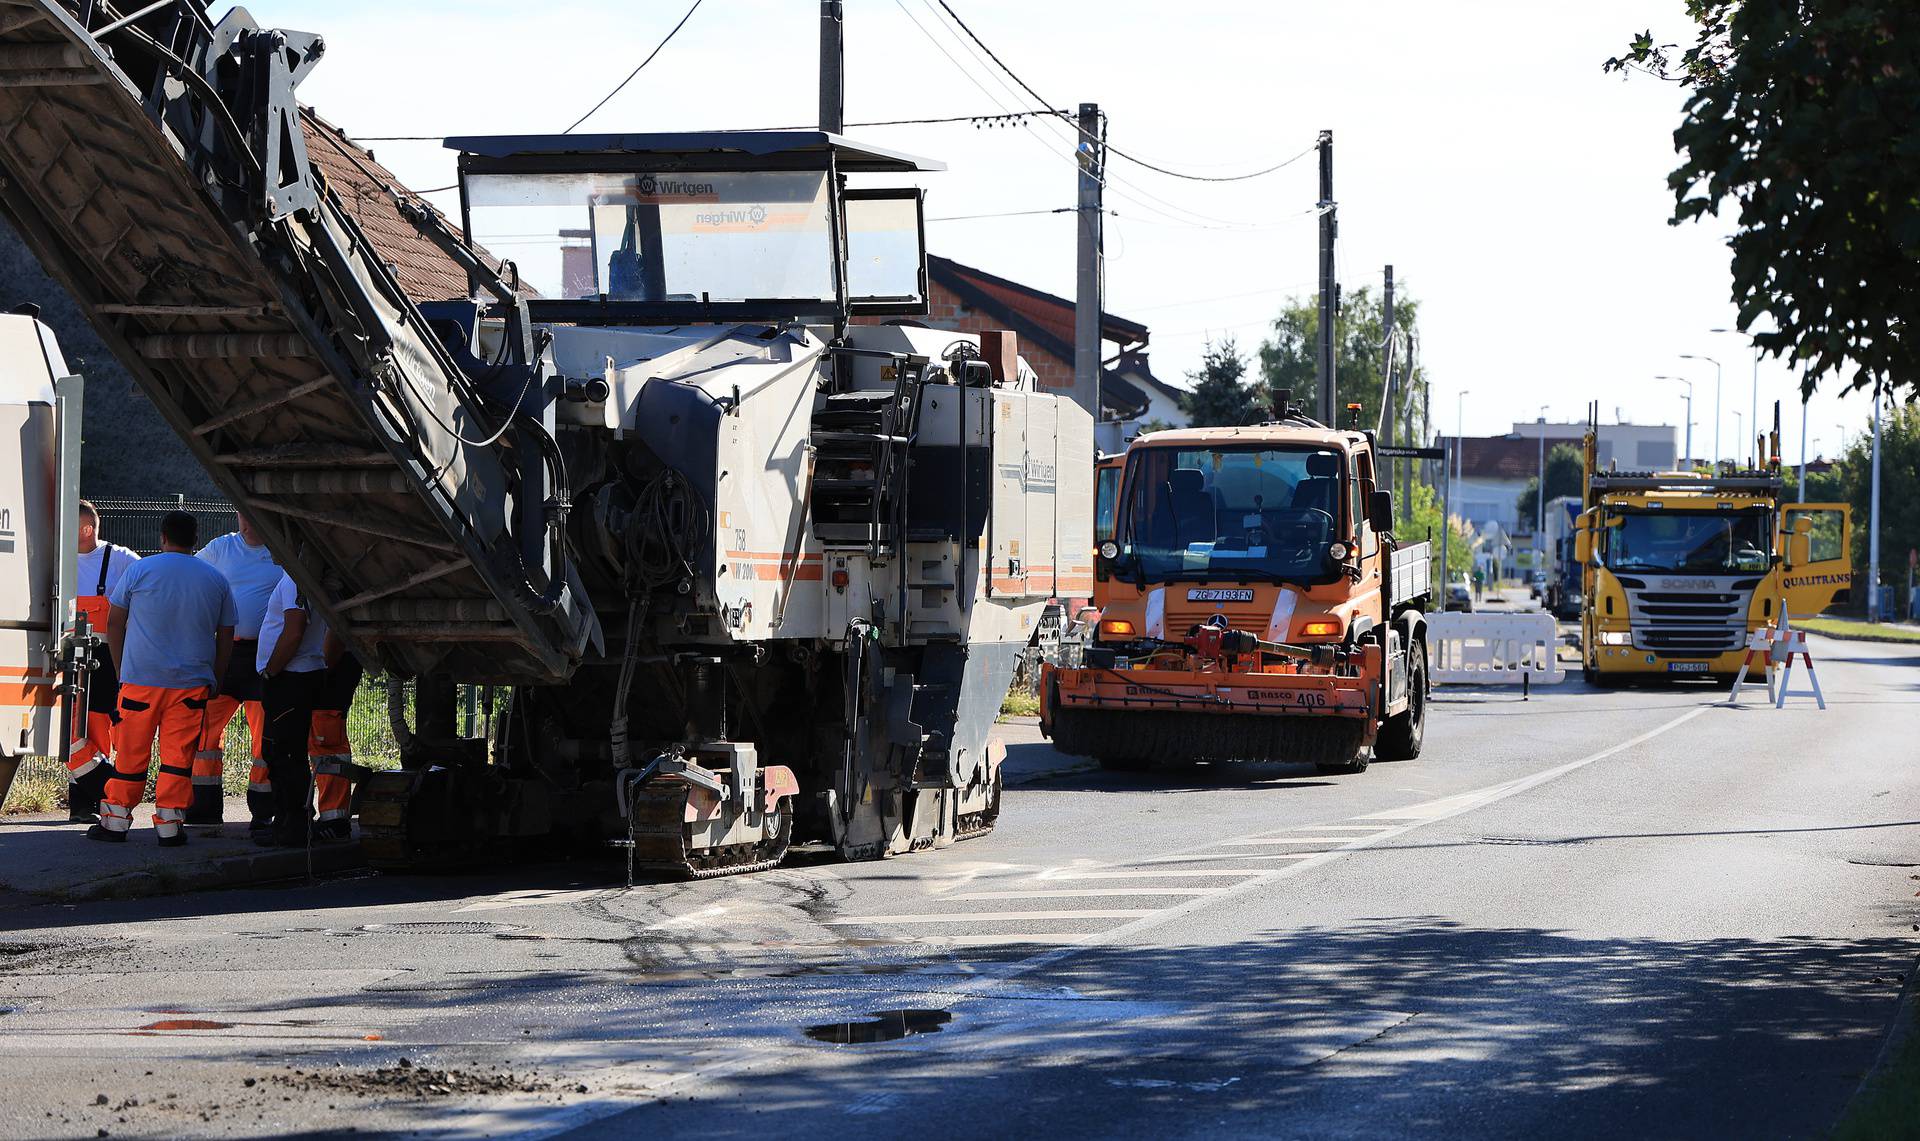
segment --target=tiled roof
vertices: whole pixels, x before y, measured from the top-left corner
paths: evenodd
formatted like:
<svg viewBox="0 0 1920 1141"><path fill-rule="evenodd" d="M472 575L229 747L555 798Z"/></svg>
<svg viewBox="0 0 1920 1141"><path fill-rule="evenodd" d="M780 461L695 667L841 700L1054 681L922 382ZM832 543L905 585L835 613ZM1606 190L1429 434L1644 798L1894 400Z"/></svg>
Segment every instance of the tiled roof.
<svg viewBox="0 0 1920 1141"><path fill-rule="evenodd" d="M943 257L928 255L929 278L962 296L973 307L991 313L1025 337L1036 341L1062 360L1073 360L1074 302ZM1102 337L1120 344L1144 344L1148 339L1148 327L1109 313L1102 313Z"/></svg>
<svg viewBox="0 0 1920 1141"><path fill-rule="evenodd" d="M392 269L409 296L417 302L456 299L469 293L465 271L401 216L391 197L380 187L382 182L403 190L408 189L369 152L355 145L339 130L303 106L302 115L309 158ZM460 227L455 223L450 226L457 233Z"/></svg>

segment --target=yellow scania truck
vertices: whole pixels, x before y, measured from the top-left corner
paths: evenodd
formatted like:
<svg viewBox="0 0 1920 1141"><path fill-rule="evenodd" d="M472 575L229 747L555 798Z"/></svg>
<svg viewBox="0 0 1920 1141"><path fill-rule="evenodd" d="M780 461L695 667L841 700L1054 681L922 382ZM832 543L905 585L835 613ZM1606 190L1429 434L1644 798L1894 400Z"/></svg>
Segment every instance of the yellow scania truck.
<svg viewBox="0 0 1920 1141"><path fill-rule="evenodd" d="M1844 599L1851 582L1850 510L1846 504L1786 502L1779 458L1778 406L1772 433L1759 439L1765 459L1742 470L1710 474L1696 471L1624 472L1598 468L1594 411L1584 445L1585 477L1581 514L1576 524L1575 549L1583 581L1582 639L1583 675L1591 684L1610 685L1656 677L1731 677L1742 665L1750 632L1775 623L1784 609L1791 617L1811 616Z"/></svg>

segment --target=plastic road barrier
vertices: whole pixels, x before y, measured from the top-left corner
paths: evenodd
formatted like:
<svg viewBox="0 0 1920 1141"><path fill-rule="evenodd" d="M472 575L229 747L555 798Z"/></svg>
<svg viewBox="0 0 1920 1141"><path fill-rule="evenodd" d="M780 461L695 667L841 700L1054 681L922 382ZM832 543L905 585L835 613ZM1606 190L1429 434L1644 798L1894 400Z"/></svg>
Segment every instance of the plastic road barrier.
<svg viewBox="0 0 1920 1141"><path fill-rule="evenodd" d="M1557 684L1566 677L1557 660L1558 634L1553 616L1541 612L1503 613L1442 612L1426 614L1430 680L1436 683L1520 684L1525 697L1532 683Z"/></svg>
<svg viewBox="0 0 1920 1141"><path fill-rule="evenodd" d="M1737 706L1741 689L1746 682L1749 670L1758 658L1761 674L1765 684L1769 703L1775 700L1775 678L1771 669L1774 638L1773 627L1764 627L1751 633L1747 645L1747 651L1741 667L1735 677L1727 704Z"/></svg>

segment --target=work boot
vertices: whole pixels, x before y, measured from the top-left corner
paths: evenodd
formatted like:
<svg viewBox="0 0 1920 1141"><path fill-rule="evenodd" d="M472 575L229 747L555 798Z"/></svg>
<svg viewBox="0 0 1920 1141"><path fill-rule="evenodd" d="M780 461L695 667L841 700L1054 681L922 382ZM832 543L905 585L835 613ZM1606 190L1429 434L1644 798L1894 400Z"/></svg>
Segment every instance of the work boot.
<svg viewBox="0 0 1920 1141"><path fill-rule="evenodd" d="M69 788L69 823L98 824L98 813L106 782L112 770L110 766L102 764L86 774L71 782Z"/></svg>
<svg viewBox="0 0 1920 1141"><path fill-rule="evenodd" d="M161 847L176 847L185 846L188 842L187 835L184 830L170 836L162 836L157 838L157 844Z"/></svg>
<svg viewBox="0 0 1920 1141"><path fill-rule="evenodd" d="M312 835L315 843L333 845L351 842L350 824L344 820L333 820L314 824Z"/></svg>
<svg viewBox="0 0 1920 1141"><path fill-rule="evenodd" d="M90 827L86 833L86 839L109 843L125 843L127 838L126 833L109 829L97 823Z"/></svg>

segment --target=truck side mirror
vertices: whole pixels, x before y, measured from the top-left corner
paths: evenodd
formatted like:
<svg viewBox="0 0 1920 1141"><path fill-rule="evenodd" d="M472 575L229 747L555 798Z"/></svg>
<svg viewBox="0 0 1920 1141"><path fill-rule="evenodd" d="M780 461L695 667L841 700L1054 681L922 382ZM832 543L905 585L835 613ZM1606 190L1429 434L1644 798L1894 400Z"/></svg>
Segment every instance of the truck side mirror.
<svg viewBox="0 0 1920 1141"><path fill-rule="evenodd" d="M1392 529L1394 518L1392 491L1381 489L1371 493L1368 503L1368 516L1374 530L1384 532Z"/></svg>
<svg viewBox="0 0 1920 1141"><path fill-rule="evenodd" d="M1581 565L1589 564L1592 560L1593 552L1592 531L1582 523L1576 532L1575 537L1575 562Z"/></svg>
<svg viewBox="0 0 1920 1141"><path fill-rule="evenodd" d="M1787 563L1789 567L1803 566L1811 561L1811 534L1813 530L1813 520L1809 514L1797 512L1791 515L1790 533L1787 538Z"/></svg>

